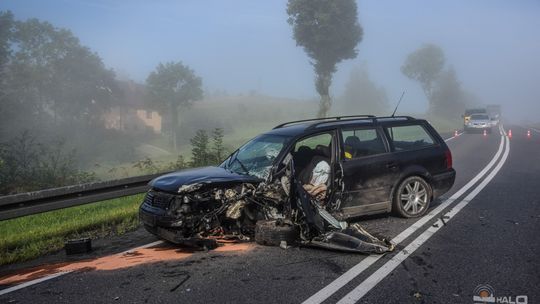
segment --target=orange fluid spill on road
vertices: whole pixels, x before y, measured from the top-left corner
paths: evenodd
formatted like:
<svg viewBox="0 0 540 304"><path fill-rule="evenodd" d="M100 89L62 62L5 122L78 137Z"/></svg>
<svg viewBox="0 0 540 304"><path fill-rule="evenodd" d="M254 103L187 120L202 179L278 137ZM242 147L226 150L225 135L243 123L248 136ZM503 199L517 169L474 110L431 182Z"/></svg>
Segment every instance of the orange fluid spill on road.
<svg viewBox="0 0 540 304"><path fill-rule="evenodd" d="M144 248L94 259L45 265L23 270L16 273L0 277L0 285L9 285L21 283L41 278L56 273L69 271L116 270L146 264L168 261L181 260L197 254L205 254L207 253L186 251L177 247L163 245L160 247ZM228 252L247 251L254 247L248 243L239 243L223 242L223 244L210 252Z"/></svg>

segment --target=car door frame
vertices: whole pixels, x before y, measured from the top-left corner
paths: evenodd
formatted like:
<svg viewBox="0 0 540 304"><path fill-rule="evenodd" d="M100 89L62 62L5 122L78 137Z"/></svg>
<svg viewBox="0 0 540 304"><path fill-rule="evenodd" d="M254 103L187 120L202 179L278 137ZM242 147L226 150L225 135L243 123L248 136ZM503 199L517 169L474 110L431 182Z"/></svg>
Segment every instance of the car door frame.
<svg viewBox="0 0 540 304"><path fill-rule="evenodd" d="M316 130L315 132L305 133L297 137L290 141L283 154L282 159L279 160L280 163L283 162L287 154L293 154L296 143L310 137L312 137L323 134L330 134L332 139L331 140L331 144L332 146L330 150L331 154L330 159L330 164L331 170L329 178L330 183L329 184L327 192L327 201L333 200L332 201L333 204L335 200L339 199L340 191L339 192L340 187L339 182L341 181L341 177L342 173L340 169L341 167L338 161L339 146L338 131L338 127L334 127L330 128L326 128L321 130Z"/></svg>
<svg viewBox="0 0 540 304"><path fill-rule="evenodd" d="M379 158L379 162L389 171L386 174L397 177L399 174L399 167L392 152L391 146L381 125L377 123L370 125L352 125L340 126L337 131L339 142L338 146L339 150L336 155L337 161L342 169L343 179L346 179L345 174L347 167L347 163L358 162L365 162ZM361 130L374 129L381 140L385 148L385 152L351 159L345 159L344 154L344 143L343 132L353 130ZM346 219L358 216L365 215L388 212L391 210L391 202L389 193L392 191L392 187L394 182L393 177L383 185L379 195L380 200L372 203L365 203L358 201L353 205L346 205L342 206L336 215L342 219ZM342 197L345 199L353 192L347 190L347 183L352 183L355 181L350 181L344 180ZM366 191L369 192L375 192L374 188Z"/></svg>

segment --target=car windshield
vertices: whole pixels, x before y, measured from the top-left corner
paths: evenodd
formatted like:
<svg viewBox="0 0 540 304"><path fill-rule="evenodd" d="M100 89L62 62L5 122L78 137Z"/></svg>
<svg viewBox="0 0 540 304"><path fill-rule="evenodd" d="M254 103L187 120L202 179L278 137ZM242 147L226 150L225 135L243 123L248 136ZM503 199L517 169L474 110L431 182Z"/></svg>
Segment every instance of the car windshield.
<svg viewBox="0 0 540 304"><path fill-rule="evenodd" d="M275 159L291 138L289 136L277 135L261 135L251 140L242 146L221 164L220 166L236 173L249 175L264 179L268 177L269 171Z"/></svg>
<svg viewBox="0 0 540 304"><path fill-rule="evenodd" d="M471 118L473 120L489 120L489 117L486 115L472 115Z"/></svg>
<svg viewBox="0 0 540 304"><path fill-rule="evenodd" d="M465 115L468 116L475 114L480 114L478 113L482 114L487 112L486 111L482 109L470 109L472 110L467 110L465 111Z"/></svg>

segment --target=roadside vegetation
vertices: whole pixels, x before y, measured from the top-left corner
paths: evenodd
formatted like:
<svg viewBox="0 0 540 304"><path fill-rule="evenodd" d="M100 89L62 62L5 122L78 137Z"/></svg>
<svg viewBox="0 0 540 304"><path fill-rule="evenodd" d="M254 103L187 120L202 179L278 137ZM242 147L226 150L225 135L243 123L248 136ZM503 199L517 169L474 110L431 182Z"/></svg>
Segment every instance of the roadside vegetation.
<svg viewBox="0 0 540 304"><path fill-rule="evenodd" d="M113 235L120 235L135 229L139 226L138 209L144 195L136 195L64 209L2 221L0 223L0 265L24 261L36 258L42 255L58 251L64 247L64 242L69 239L88 237L95 238Z"/></svg>

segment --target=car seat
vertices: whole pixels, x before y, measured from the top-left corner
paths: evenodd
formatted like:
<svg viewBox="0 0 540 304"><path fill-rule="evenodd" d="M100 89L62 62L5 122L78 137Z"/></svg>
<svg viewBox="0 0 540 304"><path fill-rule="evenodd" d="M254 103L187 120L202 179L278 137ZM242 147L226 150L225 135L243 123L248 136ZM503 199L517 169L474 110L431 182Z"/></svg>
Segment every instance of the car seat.
<svg viewBox="0 0 540 304"><path fill-rule="evenodd" d="M345 152L348 152L353 158L357 156L358 155L358 151L360 147L361 143L360 139L356 136L348 136L345 141L344 144L344 148Z"/></svg>

